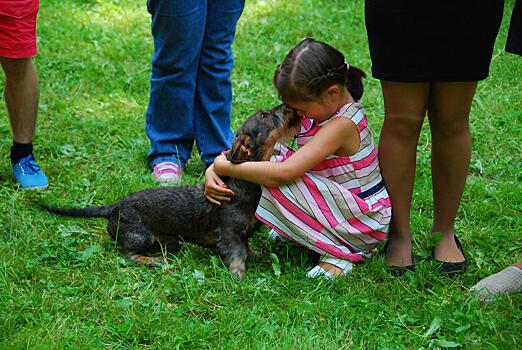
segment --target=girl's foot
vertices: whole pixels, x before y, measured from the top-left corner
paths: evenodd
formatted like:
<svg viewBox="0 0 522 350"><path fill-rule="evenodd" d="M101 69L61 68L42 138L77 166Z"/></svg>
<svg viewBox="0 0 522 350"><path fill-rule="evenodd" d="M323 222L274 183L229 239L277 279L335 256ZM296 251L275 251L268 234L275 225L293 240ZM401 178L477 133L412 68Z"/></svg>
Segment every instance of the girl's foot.
<svg viewBox="0 0 522 350"><path fill-rule="evenodd" d="M180 181L182 177L182 171L180 165L173 162L161 162L154 165L153 170L153 175L155 179L162 183L172 183Z"/></svg>
<svg viewBox="0 0 522 350"><path fill-rule="evenodd" d="M319 264L312 269L307 273L307 277L312 278L323 277L327 279L333 279L346 276L347 273L353 269L353 264L347 260L336 258L332 258L321 256Z"/></svg>

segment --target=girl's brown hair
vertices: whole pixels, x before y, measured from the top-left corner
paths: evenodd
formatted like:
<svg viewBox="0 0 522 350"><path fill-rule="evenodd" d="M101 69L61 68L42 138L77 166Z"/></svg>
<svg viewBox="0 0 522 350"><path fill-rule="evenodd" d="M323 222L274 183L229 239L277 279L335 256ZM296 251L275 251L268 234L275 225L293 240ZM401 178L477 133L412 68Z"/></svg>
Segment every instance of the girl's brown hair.
<svg viewBox="0 0 522 350"><path fill-rule="evenodd" d="M341 52L327 44L310 38L303 40L298 44L289 52L284 61L277 69L274 76L274 84L280 95L283 101L316 101L320 99L322 93L329 87L335 84L339 84L345 86L355 100L359 100L363 94L363 89L362 78L367 77L363 71L346 63L344 56Z"/></svg>

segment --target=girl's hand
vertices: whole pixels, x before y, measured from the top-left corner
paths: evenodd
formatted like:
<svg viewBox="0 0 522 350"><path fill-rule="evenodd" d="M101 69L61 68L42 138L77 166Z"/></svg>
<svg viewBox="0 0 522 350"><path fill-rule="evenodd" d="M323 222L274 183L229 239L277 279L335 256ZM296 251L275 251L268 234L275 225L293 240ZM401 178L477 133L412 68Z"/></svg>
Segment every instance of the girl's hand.
<svg viewBox="0 0 522 350"><path fill-rule="evenodd" d="M214 164L210 165L205 172L205 189L204 194L208 201L219 206L221 205L221 202L230 202L230 196L234 195L233 191L227 188L226 184L222 180L214 171Z"/></svg>

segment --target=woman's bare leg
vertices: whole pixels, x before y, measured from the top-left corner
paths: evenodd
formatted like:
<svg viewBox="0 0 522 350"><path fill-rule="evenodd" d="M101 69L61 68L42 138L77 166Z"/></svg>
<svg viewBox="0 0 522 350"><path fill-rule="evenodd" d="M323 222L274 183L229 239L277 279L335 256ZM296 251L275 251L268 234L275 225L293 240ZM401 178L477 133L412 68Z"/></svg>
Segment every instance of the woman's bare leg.
<svg viewBox="0 0 522 350"><path fill-rule="evenodd" d="M430 87L430 83L403 83L383 81L381 82L384 99L385 118L379 141L379 159L385 183L391 199L392 207L392 218L390 226L386 258L386 265L391 266L407 266L412 264L411 254L410 212L416 164L416 152L418 140L428 104Z"/></svg>
<svg viewBox="0 0 522 350"><path fill-rule="evenodd" d="M452 262L459 262L465 259L456 246L454 236L454 224L467 176L471 152L471 138L469 124L469 116L471 105L477 84L476 82L459 82L457 83L432 83L428 112L432 137L432 174L434 205L434 219L432 231L442 233L442 238L437 244L434 254L437 260Z"/></svg>

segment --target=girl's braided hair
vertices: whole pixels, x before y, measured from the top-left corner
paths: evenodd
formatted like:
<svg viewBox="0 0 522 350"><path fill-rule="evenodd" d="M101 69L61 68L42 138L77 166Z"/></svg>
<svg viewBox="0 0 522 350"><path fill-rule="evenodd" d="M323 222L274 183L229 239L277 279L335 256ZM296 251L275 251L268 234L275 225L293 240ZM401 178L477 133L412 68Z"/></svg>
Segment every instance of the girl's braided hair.
<svg viewBox="0 0 522 350"><path fill-rule="evenodd" d="M322 93L329 87L335 84L339 84L345 86L355 100L359 100L362 96L363 92L363 88L362 79L367 76L363 71L358 68L348 65L345 61L344 55L336 49L325 43L310 38L306 38L293 48L286 57L284 61L277 69L274 76L274 84L280 95L284 101L316 101L320 99Z"/></svg>

